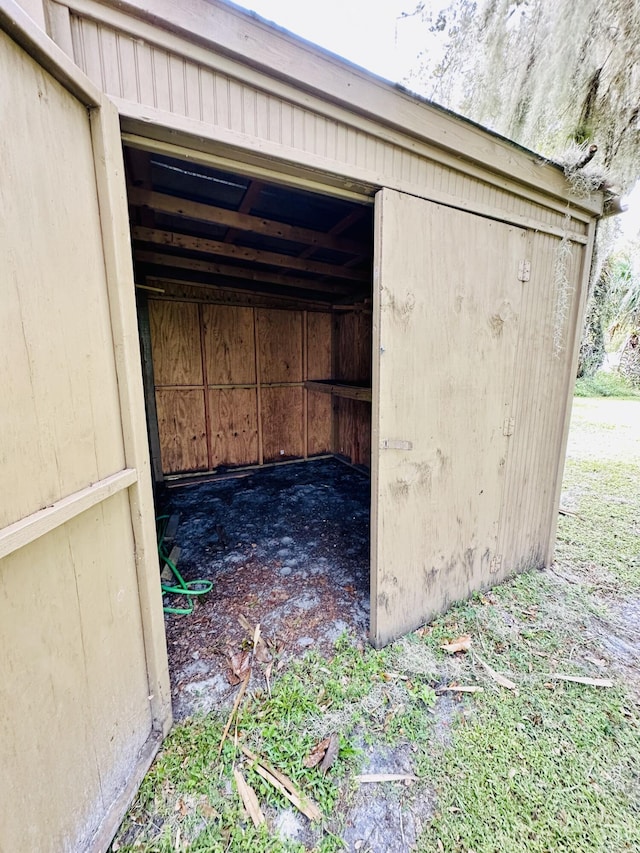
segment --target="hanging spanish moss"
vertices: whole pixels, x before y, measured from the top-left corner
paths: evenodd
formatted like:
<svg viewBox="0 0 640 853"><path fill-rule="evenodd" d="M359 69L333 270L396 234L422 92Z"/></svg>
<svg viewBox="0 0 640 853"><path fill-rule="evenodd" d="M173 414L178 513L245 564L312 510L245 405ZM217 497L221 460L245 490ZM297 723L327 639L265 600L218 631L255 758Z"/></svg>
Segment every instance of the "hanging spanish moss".
<svg viewBox="0 0 640 853"><path fill-rule="evenodd" d="M609 173L621 189L626 190L637 181L640 161L640 0L582 0L576 3L553 0L454 0L440 12L428 12L422 3L415 10L432 32L442 32L448 43L443 57L434 64L427 55L422 57L422 66L412 76L411 85L436 101L556 161L575 155L578 159L589 145L597 144L599 153L588 170L602 182L602 174Z"/></svg>

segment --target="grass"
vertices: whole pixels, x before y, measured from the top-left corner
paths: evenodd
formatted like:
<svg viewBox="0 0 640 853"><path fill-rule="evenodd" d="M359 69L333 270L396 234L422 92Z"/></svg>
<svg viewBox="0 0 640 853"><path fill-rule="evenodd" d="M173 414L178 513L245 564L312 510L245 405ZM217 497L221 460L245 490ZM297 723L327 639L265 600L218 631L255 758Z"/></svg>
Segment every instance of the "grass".
<svg viewBox="0 0 640 853"><path fill-rule="evenodd" d="M593 377L585 377L577 379L574 392L576 397L598 397L626 399L640 399L640 388L635 387L620 374L613 372L598 371Z"/></svg>
<svg viewBox="0 0 640 853"><path fill-rule="evenodd" d="M361 646L346 634L339 640L330 661L312 652L273 675L272 695L255 690L243 703L237 725L238 737L318 802L325 817L321 826L307 827L301 842L280 837L274 825L288 803L241 756L231 737L217 756L226 714L191 719L175 727L144 781L115 841L114 851L193 851L259 853L330 853L345 849L342 839L360 788L354 777L374 749L408 749L417 781L401 792L395 783L366 796L388 798L390 815L404 809L422 817L422 826L410 841L420 853L505 853L561 851L576 853L621 853L640 849L640 679L638 675L640 595L640 466L572 458L567 463L564 500L577 514L560 517L556 563L552 571L530 571L456 606L429 626L381 651ZM269 828L254 829L244 813L232 779L232 766L240 766L267 816ZM312 746L333 731L339 734L339 756L326 776L303 765ZM613 687L597 687L556 680L555 673L614 680ZM472 636L470 652L450 656L439 647L462 634ZM638 653L633 661L612 653L611 636ZM450 684L482 686L482 692L439 694ZM515 682L516 691L499 685L484 664ZM595 421L579 425L585 434L607 427ZM628 623L619 623L621 604L632 607ZM378 853L364 841L361 853Z"/></svg>

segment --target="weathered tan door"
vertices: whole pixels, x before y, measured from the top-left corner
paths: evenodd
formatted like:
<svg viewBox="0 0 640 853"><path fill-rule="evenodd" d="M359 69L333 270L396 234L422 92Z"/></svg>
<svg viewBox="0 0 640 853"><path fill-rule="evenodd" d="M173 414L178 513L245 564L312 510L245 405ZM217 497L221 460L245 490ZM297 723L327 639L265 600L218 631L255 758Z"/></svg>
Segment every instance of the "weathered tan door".
<svg viewBox="0 0 640 853"><path fill-rule="evenodd" d="M376 195L376 234L374 286L373 409L372 413L371 638L379 646L423 623L445 607L491 581L501 556L496 553L510 426L513 380L522 287L518 263L525 258L526 231L386 189Z"/></svg>
<svg viewBox="0 0 640 853"><path fill-rule="evenodd" d="M118 114L13 3L0 0L0 335L0 389L0 768L0 850L13 852L105 850L170 720L167 669L136 328Z"/></svg>

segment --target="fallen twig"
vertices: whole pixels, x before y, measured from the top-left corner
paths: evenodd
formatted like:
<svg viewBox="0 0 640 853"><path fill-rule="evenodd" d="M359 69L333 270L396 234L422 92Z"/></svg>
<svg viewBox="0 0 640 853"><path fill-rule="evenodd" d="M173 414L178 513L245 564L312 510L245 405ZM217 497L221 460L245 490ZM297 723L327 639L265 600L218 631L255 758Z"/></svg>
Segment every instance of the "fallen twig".
<svg viewBox="0 0 640 853"><path fill-rule="evenodd" d="M497 672L485 661L476 653L474 653L476 658L492 678L499 684L507 689L513 690L517 690L517 685L509 679Z"/></svg>
<svg viewBox="0 0 640 853"><path fill-rule="evenodd" d="M355 776L355 780L363 784L370 783L392 782L401 781L414 781L418 778L412 774L406 774L381 773L377 774L363 774Z"/></svg>
<svg viewBox="0 0 640 853"><path fill-rule="evenodd" d="M247 783L239 769L234 768L233 772L236 783L236 787L244 805L256 828L266 822L264 815L261 810L256 794L252 787Z"/></svg>
<svg viewBox="0 0 640 853"><path fill-rule="evenodd" d="M242 700L251 676L251 669L250 667L240 687L230 714L224 729L218 750L218 756L220 756L223 748L224 743L232 724L233 720Z"/></svg>
<svg viewBox="0 0 640 853"><path fill-rule="evenodd" d="M451 686L441 687L435 690L436 695L440 695L446 692L455 692L470 693L483 692L484 688L480 686L474 685L459 685L455 686L453 685L449 685Z"/></svg>
<svg viewBox="0 0 640 853"><path fill-rule="evenodd" d="M301 792L289 778L257 756L245 746L240 746L245 756L255 763L255 770L270 784L278 790L300 811L312 821L318 821L322 819L322 814L316 803Z"/></svg>
<svg viewBox="0 0 640 853"><path fill-rule="evenodd" d="M563 674L547 674L546 678L554 679L596 687L613 687L614 683L611 679L602 679L567 675Z"/></svg>

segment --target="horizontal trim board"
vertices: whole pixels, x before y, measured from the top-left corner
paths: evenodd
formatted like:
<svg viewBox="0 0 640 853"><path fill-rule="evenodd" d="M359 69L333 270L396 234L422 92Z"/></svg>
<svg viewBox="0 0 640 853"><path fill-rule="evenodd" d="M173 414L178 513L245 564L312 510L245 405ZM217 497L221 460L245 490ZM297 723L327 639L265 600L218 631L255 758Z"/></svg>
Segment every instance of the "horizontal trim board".
<svg viewBox="0 0 640 853"><path fill-rule="evenodd" d="M180 158L188 157L205 165L220 163L216 154L209 154L203 149L207 142L223 146L237 155L237 160L227 159L227 167L240 174L246 173L243 158L257 152L280 164L283 171L289 167L317 172L333 169L333 175L344 182L372 187L374 192L381 188L386 187L445 206L510 224L561 237L565 236L574 242L586 244L590 237L571 230L566 232L558 226L490 205L468 200L430 187L416 187L415 182L399 179L391 179L383 174L362 168L351 168L336 161L327 162L326 158L291 149L277 143L267 143L259 139L182 116L114 98L127 127L133 121L136 135L123 134L123 140L135 138L139 148ZM564 206L563 211L581 221L572 207ZM331 194L331 183L328 183L324 193ZM163 135L171 136L171 141L162 140ZM141 130L146 134L159 134L154 137L140 134ZM184 138L176 143L182 133ZM290 158L297 154L297 159Z"/></svg>
<svg viewBox="0 0 640 853"><path fill-rule="evenodd" d="M274 183L293 188L344 199L373 207L374 201L373 196L378 187L372 186L363 187L360 191L329 182L328 177L326 181L304 176L291 174L289 170L233 158L205 151L200 147L187 147L178 143L160 140L146 134L146 126L140 127L137 121L128 122L126 115L120 112L122 128L121 138L124 145L146 152L171 156L197 164L218 168L223 171L230 171L254 179Z"/></svg>
<svg viewBox="0 0 640 853"><path fill-rule="evenodd" d="M36 512L0 530L0 558L5 557L64 524L90 508L134 484L137 480L137 470L128 467L58 501L50 506Z"/></svg>

